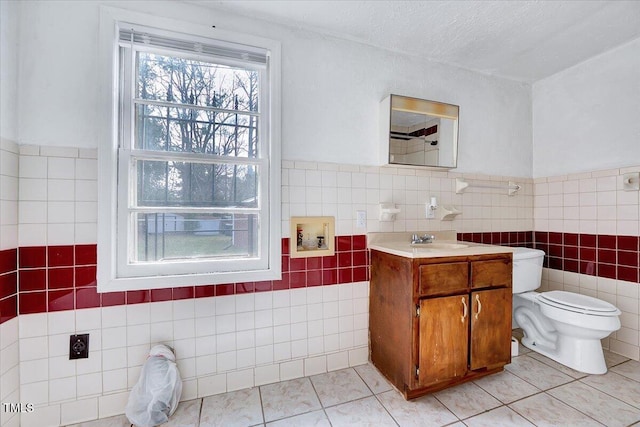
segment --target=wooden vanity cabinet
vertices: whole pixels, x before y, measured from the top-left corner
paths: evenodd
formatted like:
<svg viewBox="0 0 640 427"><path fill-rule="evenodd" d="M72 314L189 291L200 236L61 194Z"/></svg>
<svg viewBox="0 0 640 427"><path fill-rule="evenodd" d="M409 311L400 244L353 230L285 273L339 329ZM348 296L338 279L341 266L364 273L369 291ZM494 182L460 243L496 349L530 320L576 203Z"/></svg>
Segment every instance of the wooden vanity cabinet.
<svg viewBox="0 0 640 427"><path fill-rule="evenodd" d="M512 254L499 254L433 258L408 258L371 250L370 327L371 362L409 399L502 370L504 365L510 362L511 338L511 311L512 301L511 280Z"/></svg>

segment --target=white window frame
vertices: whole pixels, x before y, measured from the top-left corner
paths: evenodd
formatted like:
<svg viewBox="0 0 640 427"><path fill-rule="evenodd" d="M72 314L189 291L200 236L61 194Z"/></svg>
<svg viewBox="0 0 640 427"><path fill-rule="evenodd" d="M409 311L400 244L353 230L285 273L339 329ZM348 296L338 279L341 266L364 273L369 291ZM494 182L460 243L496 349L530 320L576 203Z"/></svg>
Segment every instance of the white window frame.
<svg viewBox="0 0 640 427"><path fill-rule="evenodd" d="M97 271L98 291L103 292L267 280L281 279L281 241L280 186L281 169L280 152L280 42L243 34L239 34L182 21L103 6L100 11L100 47L101 97L105 102L100 112L105 124L99 146L98 209L98 264ZM197 261L189 260L166 263L143 263L134 265L127 260L128 247L131 243L128 205L134 185L128 175L133 170L131 163L135 156L127 145L121 146L120 136L119 75L119 29L121 25L140 26L187 35L195 39L204 38L223 43L227 42L260 48L268 51L268 63L260 84L264 86L260 93L260 109L264 123L260 129L261 145L258 158L253 161L242 158L241 164L255 163L259 168L259 196L261 200L259 216L260 242L257 258ZM118 182L118 169L123 172Z"/></svg>

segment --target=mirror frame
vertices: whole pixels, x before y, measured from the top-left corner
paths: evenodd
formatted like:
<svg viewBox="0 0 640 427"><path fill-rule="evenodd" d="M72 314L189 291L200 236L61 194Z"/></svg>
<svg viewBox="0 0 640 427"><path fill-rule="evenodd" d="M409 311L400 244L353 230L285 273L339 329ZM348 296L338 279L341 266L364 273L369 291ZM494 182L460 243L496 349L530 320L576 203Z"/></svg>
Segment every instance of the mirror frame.
<svg viewBox="0 0 640 427"><path fill-rule="evenodd" d="M391 94L381 102L381 154L380 158L381 164L397 166L420 167L440 169L452 169L457 167L458 149L459 119L459 113L460 107L456 105L440 102L404 96L400 95ZM404 163L392 162L390 155L390 141L391 119L392 111L396 111L423 114L427 116L454 120L452 146L453 150L453 165L447 165L443 166L426 164L422 165Z"/></svg>

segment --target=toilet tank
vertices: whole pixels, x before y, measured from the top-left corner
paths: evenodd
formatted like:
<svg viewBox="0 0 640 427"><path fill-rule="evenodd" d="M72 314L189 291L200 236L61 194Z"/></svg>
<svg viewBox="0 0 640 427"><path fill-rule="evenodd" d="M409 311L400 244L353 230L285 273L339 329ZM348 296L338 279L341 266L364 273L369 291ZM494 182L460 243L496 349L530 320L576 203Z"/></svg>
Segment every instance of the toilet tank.
<svg viewBox="0 0 640 427"><path fill-rule="evenodd" d="M542 269L544 257L544 252L540 250L520 247L516 247L513 252L513 266L512 291L514 294L532 291L540 287L541 283Z"/></svg>

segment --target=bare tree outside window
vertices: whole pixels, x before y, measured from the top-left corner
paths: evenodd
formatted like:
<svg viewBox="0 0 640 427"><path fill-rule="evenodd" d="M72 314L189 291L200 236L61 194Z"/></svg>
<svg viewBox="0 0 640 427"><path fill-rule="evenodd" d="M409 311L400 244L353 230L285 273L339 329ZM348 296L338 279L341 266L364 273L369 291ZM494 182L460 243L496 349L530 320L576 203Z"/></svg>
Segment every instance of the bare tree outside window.
<svg viewBox="0 0 640 427"><path fill-rule="evenodd" d="M258 208L258 168L255 164L243 163L241 159L255 159L258 155L258 97L259 71L147 52L136 52L135 112L134 149L181 154L199 154L212 156L216 160L204 162L181 157L177 160L137 159L137 205L147 207L230 208ZM136 255L138 261L154 261L160 259L238 255L250 256L256 244L257 215L196 212L182 212L168 213L164 212L137 214L138 241Z"/></svg>

